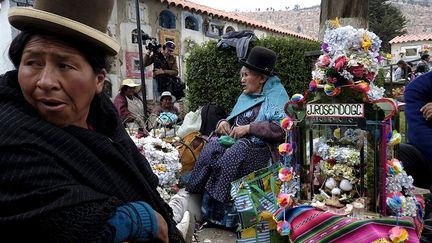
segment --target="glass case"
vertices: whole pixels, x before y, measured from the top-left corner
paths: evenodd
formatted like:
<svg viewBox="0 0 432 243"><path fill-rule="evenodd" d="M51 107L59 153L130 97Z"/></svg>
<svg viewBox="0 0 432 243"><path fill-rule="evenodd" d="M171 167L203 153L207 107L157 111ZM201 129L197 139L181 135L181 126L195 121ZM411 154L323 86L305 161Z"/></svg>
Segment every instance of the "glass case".
<svg viewBox="0 0 432 243"><path fill-rule="evenodd" d="M352 213L359 214L364 211L375 213L381 213L383 204L381 191L385 185L385 164L381 162L386 160L385 155L383 159L380 152L387 147L381 145L383 123L366 119L373 116L370 109L365 110L365 104L361 103L348 104L344 103L338 103L329 104L315 103L306 105L305 130L304 152L305 158L301 166L301 198L311 202L316 206L335 212L346 214Z"/></svg>

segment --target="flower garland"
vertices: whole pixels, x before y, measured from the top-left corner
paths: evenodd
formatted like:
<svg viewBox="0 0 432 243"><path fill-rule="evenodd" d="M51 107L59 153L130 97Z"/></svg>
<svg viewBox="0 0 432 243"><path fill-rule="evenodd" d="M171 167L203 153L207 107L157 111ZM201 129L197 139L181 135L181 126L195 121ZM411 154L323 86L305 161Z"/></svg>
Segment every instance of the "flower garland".
<svg viewBox="0 0 432 243"><path fill-rule="evenodd" d="M392 153L392 158L387 161L386 168L386 180L386 189L387 197L386 201L388 207L394 215L399 216L406 216L415 217L417 214L417 200L414 195L413 177L407 174L403 167L402 162L395 158L393 152L394 146L400 143L401 139L401 135L395 130L391 130L388 135L387 139ZM401 203L395 204L396 201Z"/></svg>
<svg viewBox="0 0 432 243"><path fill-rule="evenodd" d="M291 231L291 224L286 220L284 210L293 207L294 203L292 198L296 196L296 194L299 189L299 180L296 169L296 164L293 158L293 154L295 147L293 126L294 128L294 120L289 116L282 120L280 125L284 130L286 134L285 138L285 142L279 145L278 149L280 154L283 158L283 167L279 170L278 175L279 179L283 182L281 189L277 197L277 201L279 208L275 213L275 219L277 222L277 230L281 236L286 236L290 235Z"/></svg>

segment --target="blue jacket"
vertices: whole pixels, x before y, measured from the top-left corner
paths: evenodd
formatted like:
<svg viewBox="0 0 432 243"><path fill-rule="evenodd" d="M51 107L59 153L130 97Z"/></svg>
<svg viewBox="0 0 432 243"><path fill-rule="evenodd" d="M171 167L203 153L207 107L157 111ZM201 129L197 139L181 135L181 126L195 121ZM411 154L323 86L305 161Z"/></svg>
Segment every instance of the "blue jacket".
<svg viewBox="0 0 432 243"><path fill-rule="evenodd" d="M408 123L408 134L409 142L422 152L422 154L429 158L432 158L432 122L424 120L423 114L419 109L429 102L432 102L432 71L418 77L409 83L404 94L406 105L405 109L406 119Z"/></svg>
<svg viewBox="0 0 432 243"><path fill-rule="evenodd" d="M284 107L285 103L290 99L285 89L281 83L279 77L275 76L271 76L265 83L262 92L258 94L248 94L242 93L238 99L231 113L227 118L228 121L232 120L240 114L246 111L259 104L261 104L260 110L255 122L266 120L273 122L279 125L281 120L287 116L284 111Z"/></svg>

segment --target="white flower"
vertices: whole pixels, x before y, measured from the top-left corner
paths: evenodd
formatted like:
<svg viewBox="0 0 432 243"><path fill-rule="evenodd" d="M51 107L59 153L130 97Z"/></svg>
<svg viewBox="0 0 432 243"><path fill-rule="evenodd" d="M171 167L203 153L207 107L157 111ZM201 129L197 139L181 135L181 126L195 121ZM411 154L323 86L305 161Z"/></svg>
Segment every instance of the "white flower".
<svg viewBox="0 0 432 243"><path fill-rule="evenodd" d="M372 100L377 100L383 98L384 96L385 89L383 87L379 87L371 83L369 86L369 91L367 93L369 99Z"/></svg>
<svg viewBox="0 0 432 243"><path fill-rule="evenodd" d="M134 141L138 148L142 148L142 153L146 158L150 165L153 171L157 176L159 180L159 186L167 188L171 188L172 185L177 184L177 174L181 168L181 164L179 162L179 154L177 149L170 144L163 141L162 139L150 136L138 139L132 137L133 141Z"/></svg>

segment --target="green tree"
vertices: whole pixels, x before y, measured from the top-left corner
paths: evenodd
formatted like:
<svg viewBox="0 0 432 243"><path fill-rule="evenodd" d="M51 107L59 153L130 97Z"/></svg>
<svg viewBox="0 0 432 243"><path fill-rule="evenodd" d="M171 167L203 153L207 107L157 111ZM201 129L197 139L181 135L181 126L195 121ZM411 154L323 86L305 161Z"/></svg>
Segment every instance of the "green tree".
<svg viewBox="0 0 432 243"><path fill-rule="evenodd" d="M218 48L215 42L211 41L199 46L195 46L188 57L186 62L187 70L186 77L188 106L189 110L194 110L199 106L203 105L211 101L216 103L227 112L230 112L242 90L241 89L239 73L241 66L238 61L235 48ZM263 46L278 52L278 57L275 68L277 73L290 96L296 93L303 93L308 89L308 85L311 79L312 57L305 57L305 52L319 49L320 43L315 41L303 40L292 37L267 37L250 43L250 47L255 46Z"/></svg>
<svg viewBox="0 0 432 243"><path fill-rule="evenodd" d="M379 36L382 41L381 50L386 52L390 52L390 46L389 41L395 37L401 35L406 34L406 27L407 21L400 10L396 7L392 5L389 1L383 0L369 0L369 29L373 32Z"/></svg>

